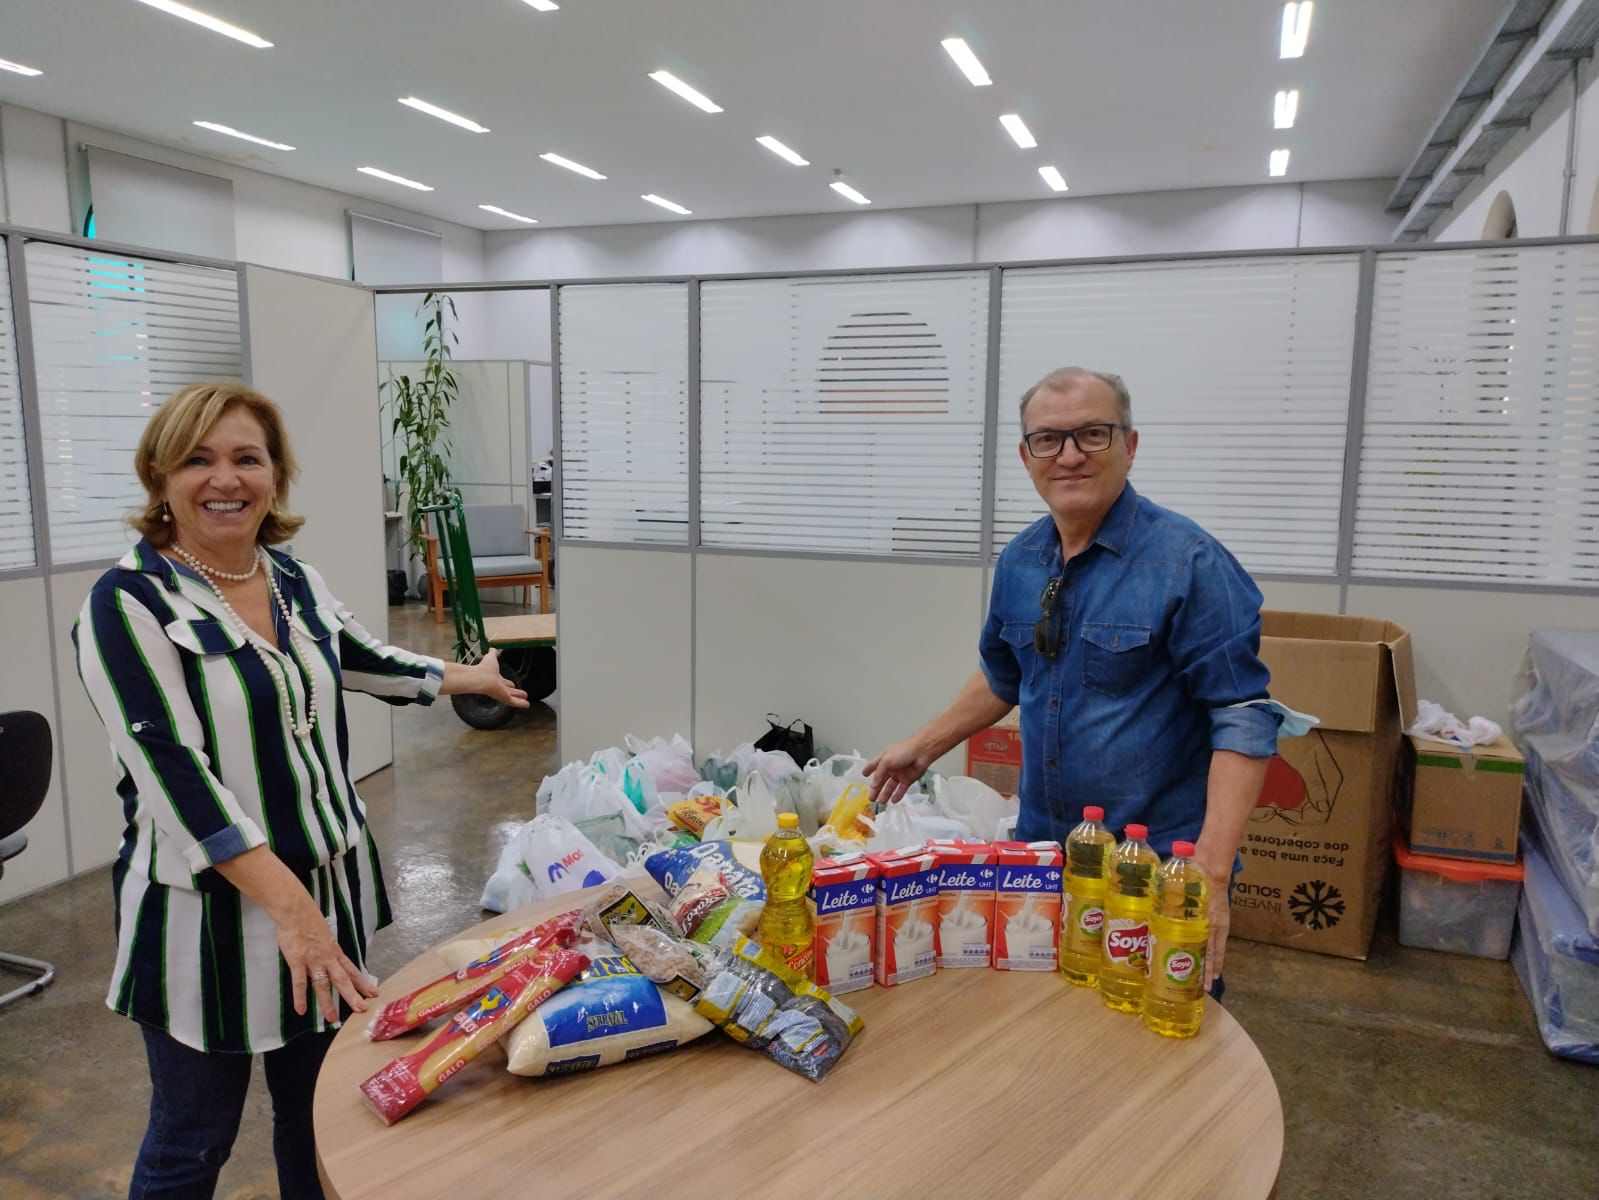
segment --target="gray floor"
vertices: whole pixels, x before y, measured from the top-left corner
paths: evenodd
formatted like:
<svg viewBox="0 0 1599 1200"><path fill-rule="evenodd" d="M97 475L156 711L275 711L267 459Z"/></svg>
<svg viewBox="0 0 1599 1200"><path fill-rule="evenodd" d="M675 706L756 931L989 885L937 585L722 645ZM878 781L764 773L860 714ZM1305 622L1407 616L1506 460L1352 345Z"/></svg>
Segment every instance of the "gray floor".
<svg viewBox="0 0 1599 1200"><path fill-rule="evenodd" d="M1228 1007L1256 1041L1275 1075L1285 1112L1286 1140L1278 1197L1599 1197L1599 1069L1556 1060L1543 1049L1526 1000L1509 965L1397 947L1387 914L1368 962L1356 963L1238 941L1228 949ZM6 1200L123 1196L149 1102L142 1047L135 1028L103 1007L113 952L108 871L102 870L0 908L0 948L56 960L61 974L51 989L0 1011L0 1192ZM444 704L395 710L396 764L360 784L384 855L397 924L377 937L372 966L383 975L476 919L479 889L513 823L530 816L537 782L557 767L554 710L542 704L499 733L472 732ZM259 1072L238 1145L222 1176L221 1197L242 1198L274 1195L268 1102ZM448 631L414 606L392 614L396 642L444 653Z"/></svg>

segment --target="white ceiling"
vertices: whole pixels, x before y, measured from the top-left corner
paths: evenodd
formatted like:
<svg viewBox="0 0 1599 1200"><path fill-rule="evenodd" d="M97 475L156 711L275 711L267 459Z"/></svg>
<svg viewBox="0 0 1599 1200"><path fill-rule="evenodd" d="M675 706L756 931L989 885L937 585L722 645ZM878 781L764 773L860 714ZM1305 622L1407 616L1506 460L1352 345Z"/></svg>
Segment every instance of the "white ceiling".
<svg viewBox="0 0 1599 1200"><path fill-rule="evenodd" d="M658 192L704 219L854 209L827 187L836 166L880 208L1051 198L1036 167L1057 164L1076 196L1266 182L1268 152L1279 145L1293 150L1287 181L1396 177L1495 26L1506 0L1317 0L1307 55L1279 60L1279 0L562 0L559 12L541 13L519 0L188 0L275 43L255 50L130 0L0 0L0 56L44 69L37 79L0 72L0 99L181 149L486 229L525 227L476 209L487 202L560 226L675 219L639 198ZM993 76L993 87L972 88L939 47L946 36L965 36ZM674 71L726 109L703 115L646 77L660 67ZM397 104L413 94L490 126L476 136ZM202 118L296 145L294 153L271 151L192 127ZM1290 132L1272 130L1272 95L1284 86L1301 89L1300 121ZM1041 143L1035 151L1018 150L996 120L1016 111ZM608 174L593 182L538 160L551 149ZM425 194L357 174L371 164L436 186ZM793 168L753 141L771 133L812 161Z"/></svg>

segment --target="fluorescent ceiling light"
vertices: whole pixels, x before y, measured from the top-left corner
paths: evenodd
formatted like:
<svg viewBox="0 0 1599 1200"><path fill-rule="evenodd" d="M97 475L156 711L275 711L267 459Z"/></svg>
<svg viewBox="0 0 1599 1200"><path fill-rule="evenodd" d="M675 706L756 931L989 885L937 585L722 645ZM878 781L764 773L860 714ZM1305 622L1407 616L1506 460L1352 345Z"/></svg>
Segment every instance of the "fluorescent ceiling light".
<svg viewBox="0 0 1599 1200"><path fill-rule="evenodd" d="M1279 91L1275 94L1274 107L1274 128L1279 129L1292 129L1296 119L1300 92L1296 89L1289 91Z"/></svg>
<svg viewBox="0 0 1599 1200"><path fill-rule="evenodd" d="M703 111L709 113L720 113L724 110L699 91L665 70L658 70L650 73L650 78Z"/></svg>
<svg viewBox="0 0 1599 1200"><path fill-rule="evenodd" d="M558 11L559 5L552 0L524 0L525 3L537 10L543 12Z"/></svg>
<svg viewBox="0 0 1599 1200"><path fill-rule="evenodd" d="M1304 54L1308 41L1313 6L1311 0L1290 1L1284 5L1279 56L1284 59L1297 58Z"/></svg>
<svg viewBox="0 0 1599 1200"><path fill-rule="evenodd" d="M1027 149L1035 148L1037 144L1036 139L1018 114L1004 114L999 119L1001 124L1020 148Z"/></svg>
<svg viewBox="0 0 1599 1200"><path fill-rule="evenodd" d="M548 152L539 156L541 159L592 179L603 180L608 177L590 168L553 152Z"/></svg>
<svg viewBox="0 0 1599 1200"><path fill-rule="evenodd" d="M480 204L478 209L520 222L529 224L538 223L537 219L518 214L495 205Z"/></svg>
<svg viewBox="0 0 1599 1200"><path fill-rule="evenodd" d="M199 25L211 31L244 43L255 48L270 48L274 44L251 32L174 0L137 0L145 5Z"/></svg>
<svg viewBox="0 0 1599 1200"><path fill-rule="evenodd" d="M473 120L437 106L413 96L398 99L400 103L434 117L475 133L489 133L489 128Z"/></svg>
<svg viewBox="0 0 1599 1200"><path fill-rule="evenodd" d="M1280 177L1286 174L1288 167L1290 151L1286 148L1273 150L1270 155L1269 174L1274 177Z"/></svg>
<svg viewBox="0 0 1599 1200"><path fill-rule="evenodd" d="M791 164L798 166L808 166L809 162L792 149L774 137L767 135L762 135L756 139L758 143Z"/></svg>
<svg viewBox="0 0 1599 1200"><path fill-rule="evenodd" d="M859 205L865 205L871 203L868 198L847 183L840 181L833 181L829 186L835 191Z"/></svg>
<svg viewBox="0 0 1599 1200"><path fill-rule="evenodd" d="M207 121L197 120L193 122L195 126L271 148L283 151L293 151L295 147L290 145L246 133L223 124Z"/></svg>
<svg viewBox="0 0 1599 1200"><path fill-rule="evenodd" d="M1068 187L1060 171L1054 166L1039 167L1039 173L1049 187L1056 192L1067 192Z"/></svg>
<svg viewBox="0 0 1599 1200"><path fill-rule="evenodd" d="M975 54L962 38L947 38L942 41L942 46L973 86L989 86L992 80Z"/></svg>
<svg viewBox="0 0 1599 1200"><path fill-rule="evenodd" d="M23 64L0 58L0 70L11 72L24 76L33 77L42 75L43 71Z"/></svg>
<svg viewBox="0 0 1599 1200"><path fill-rule="evenodd" d="M433 187L374 167L363 166L358 168L359 172L410 188L421 191L433 191Z"/></svg>
<svg viewBox="0 0 1599 1200"><path fill-rule="evenodd" d="M670 200L655 194L645 194L640 197L651 203L680 215L690 215L692 211Z"/></svg>

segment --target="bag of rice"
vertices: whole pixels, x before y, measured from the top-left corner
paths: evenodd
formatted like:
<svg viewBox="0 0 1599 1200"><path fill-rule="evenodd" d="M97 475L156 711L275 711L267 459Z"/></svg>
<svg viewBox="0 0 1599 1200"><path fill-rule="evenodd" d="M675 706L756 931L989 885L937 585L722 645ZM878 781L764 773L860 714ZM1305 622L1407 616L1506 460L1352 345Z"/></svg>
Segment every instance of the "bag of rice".
<svg viewBox="0 0 1599 1200"><path fill-rule="evenodd" d="M704 1035L713 1027L690 1003L660 988L613 947L592 950L593 958L580 978L535 1009L505 1040L509 1071L518 1075L547 1076L581 1072L670 1050Z"/></svg>

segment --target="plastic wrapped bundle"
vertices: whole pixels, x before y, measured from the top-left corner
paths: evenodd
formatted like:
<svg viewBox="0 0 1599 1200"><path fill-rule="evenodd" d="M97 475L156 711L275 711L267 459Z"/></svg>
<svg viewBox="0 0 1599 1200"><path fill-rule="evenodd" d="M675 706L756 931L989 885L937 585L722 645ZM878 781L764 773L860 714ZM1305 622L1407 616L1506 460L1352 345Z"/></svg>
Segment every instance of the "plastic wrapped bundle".
<svg viewBox="0 0 1599 1200"><path fill-rule="evenodd" d="M1524 828L1522 846L1525 880L1511 957L1520 981L1532 1004L1545 1045L1556 1055L1599 1064L1599 940L1594 937L1572 898L1564 891L1535 830Z"/></svg>
<svg viewBox="0 0 1599 1200"><path fill-rule="evenodd" d="M1583 916L1588 931L1599 937L1599 814L1577 800L1530 742L1527 748L1524 796L1526 813L1523 825L1535 829L1548 863Z"/></svg>
<svg viewBox="0 0 1599 1200"><path fill-rule="evenodd" d="M1599 816L1599 631L1541 630L1531 633L1526 661L1526 688L1511 710L1511 725L1526 750L1535 750L1574 798Z"/></svg>

